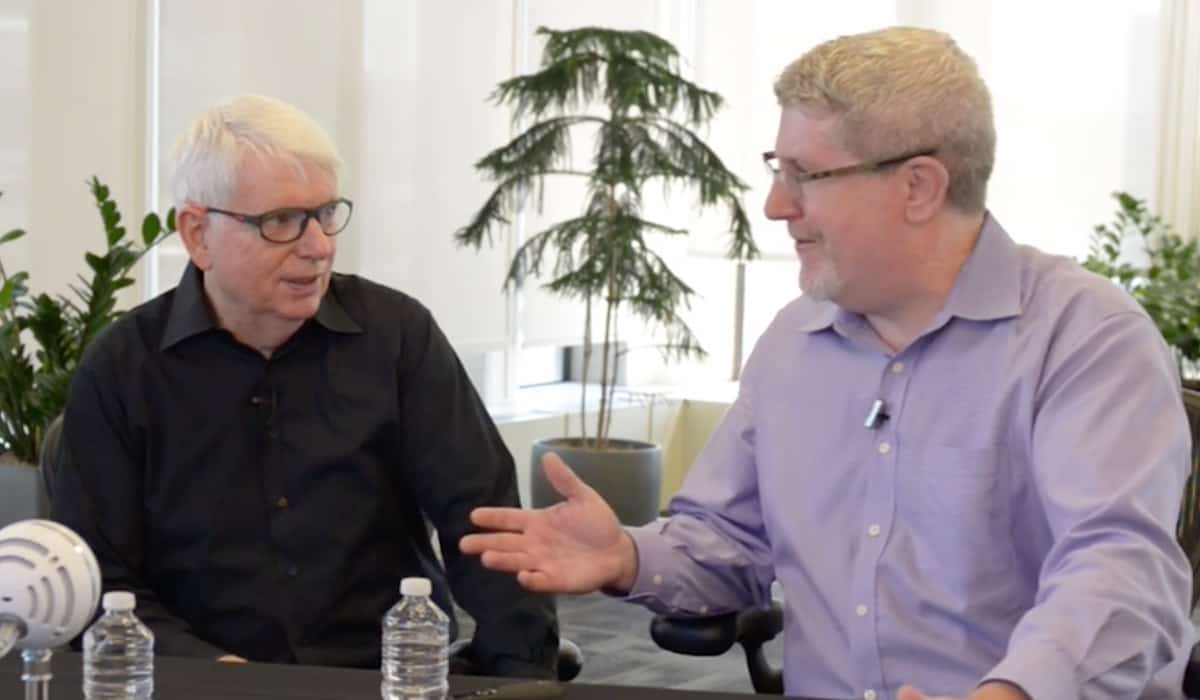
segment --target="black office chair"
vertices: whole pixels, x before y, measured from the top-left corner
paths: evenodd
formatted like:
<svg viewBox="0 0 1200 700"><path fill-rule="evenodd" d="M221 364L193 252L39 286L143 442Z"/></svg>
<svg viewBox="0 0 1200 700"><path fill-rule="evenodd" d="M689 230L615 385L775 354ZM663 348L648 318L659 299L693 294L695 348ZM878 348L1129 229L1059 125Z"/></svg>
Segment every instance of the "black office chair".
<svg viewBox="0 0 1200 700"><path fill-rule="evenodd" d="M765 656L763 646L782 632L783 618L781 604L774 600L769 608L753 608L716 615L684 618L658 615L653 618L650 628L651 637L660 647L676 653L703 656L717 656L726 652L736 643L742 645L752 685L757 694L783 695L783 679L781 670L772 668Z"/></svg>
<svg viewBox="0 0 1200 700"><path fill-rule="evenodd" d="M63 416L59 414L46 428L39 456L39 511L43 517L49 517L52 498L53 471L56 465L61 463L62 456L60 452L63 448L61 439L62 433Z"/></svg>
<svg viewBox="0 0 1200 700"><path fill-rule="evenodd" d="M563 682L571 681L580 673L583 663L583 656L581 651L575 643L565 638L560 638L557 658L556 675L558 681ZM480 671L478 662L469 639L461 639L452 643L449 649L449 669L451 674L460 675L479 675Z"/></svg>
<svg viewBox="0 0 1200 700"><path fill-rule="evenodd" d="M1192 648L1185 671L1183 682L1183 690L1185 697L1195 699L1200 698L1200 641Z"/></svg>

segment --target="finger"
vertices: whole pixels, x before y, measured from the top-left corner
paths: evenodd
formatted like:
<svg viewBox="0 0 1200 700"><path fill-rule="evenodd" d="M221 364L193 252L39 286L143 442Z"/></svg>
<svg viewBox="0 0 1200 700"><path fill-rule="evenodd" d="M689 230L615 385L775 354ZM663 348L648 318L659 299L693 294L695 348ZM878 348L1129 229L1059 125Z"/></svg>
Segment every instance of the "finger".
<svg viewBox="0 0 1200 700"><path fill-rule="evenodd" d="M525 552L502 552L489 550L484 552L480 559L485 568L493 570L514 573L534 568L532 557Z"/></svg>
<svg viewBox="0 0 1200 700"><path fill-rule="evenodd" d="M905 685L901 688L897 694L897 700L932 700L914 687Z"/></svg>
<svg viewBox="0 0 1200 700"><path fill-rule="evenodd" d="M229 654L218 657L217 661L221 663L232 664L247 664L248 662L246 659L236 655Z"/></svg>
<svg viewBox="0 0 1200 700"><path fill-rule="evenodd" d="M529 549L529 538L523 535L515 533L488 533L486 534L473 534L465 536L460 540L459 547L462 552L468 554L480 554L487 551L510 552L523 552Z"/></svg>
<svg viewBox="0 0 1200 700"><path fill-rule="evenodd" d="M472 510L470 516L471 522L477 526L488 529L520 532L523 531L529 519L530 512L515 508L482 507Z"/></svg>
<svg viewBox="0 0 1200 700"><path fill-rule="evenodd" d="M517 579L519 584L524 588L530 591L538 593L563 593L568 592L561 587L554 584L552 578L544 572L536 570L524 570L517 573Z"/></svg>
<svg viewBox="0 0 1200 700"><path fill-rule="evenodd" d="M564 461L556 453L550 452L543 455L543 469L548 481L560 495L568 499L577 499L585 497L592 489L580 479L576 475Z"/></svg>

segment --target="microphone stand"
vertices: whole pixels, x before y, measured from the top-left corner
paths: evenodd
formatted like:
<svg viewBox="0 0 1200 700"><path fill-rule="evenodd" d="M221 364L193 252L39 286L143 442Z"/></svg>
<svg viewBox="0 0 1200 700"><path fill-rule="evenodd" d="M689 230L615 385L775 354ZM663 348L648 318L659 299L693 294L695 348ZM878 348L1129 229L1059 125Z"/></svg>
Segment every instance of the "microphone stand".
<svg viewBox="0 0 1200 700"><path fill-rule="evenodd" d="M21 679L25 685L25 700L49 700L49 682L53 676L51 668L52 652L48 649L35 649L31 648L21 651L24 664ZM4 615L0 617L0 658L4 657L27 632L23 622Z"/></svg>
<svg viewBox="0 0 1200 700"><path fill-rule="evenodd" d="M24 668L21 678L25 685L25 700L49 700L49 683L53 676L51 668L52 651L48 649L25 649L22 653Z"/></svg>

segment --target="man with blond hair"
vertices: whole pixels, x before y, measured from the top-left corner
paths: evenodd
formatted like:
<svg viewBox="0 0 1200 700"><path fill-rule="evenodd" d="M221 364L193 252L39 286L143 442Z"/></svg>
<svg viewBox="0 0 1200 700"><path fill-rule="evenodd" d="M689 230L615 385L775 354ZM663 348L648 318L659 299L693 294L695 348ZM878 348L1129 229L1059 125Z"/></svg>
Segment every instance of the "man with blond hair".
<svg viewBox="0 0 1200 700"><path fill-rule="evenodd" d="M436 602L451 614L450 592L478 623L469 654L485 674L549 677L559 641L552 598L524 591L507 575L488 571L452 546L443 547L444 569L438 562L427 528L430 523L449 544L469 531L468 513L477 506L519 506L514 464L450 345L424 306L399 292L332 270L337 238L349 224L352 205L338 189L339 155L325 132L302 111L276 100L246 95L201 114L176 145L173 184L179 233L191 261L177 287L123 316L90 346L72 384L64 421L64 448L53 478L53 517L79 531L98 555L105 588L135 591L139 616L155 631L157 653L211 658L379 668L382 615L398 599L400 579L410 575L431 578Z"/></svg>
<svg viewBox="0 0 1200 700"><path fill-rule="evenodd" d="M765 207L768 218L785 222L799 259L802 296L781 310L747 362L738 397L671 504L672 517L641 528L621 529L607 505L556 457L546 458L545 473L567 500L544 511L481 508L472 520L498 532L466 536L459 546L535 591L580 592L603 588L664 613L711 613L768 604L773 579L784 588L785 691L813 697L1023 699L1178 698L1192 631L1188 615L1192 572L1173 535L1188 466L1189 440L1176 373L1166 347L1145 313L1116 287L1064 259L1015 244L984 204L996 144L990 98L973 62L947 35L923 29L892 28L822 43L785 69L775 86L782 114L774 148L763 157L775 177Z"/></svg>

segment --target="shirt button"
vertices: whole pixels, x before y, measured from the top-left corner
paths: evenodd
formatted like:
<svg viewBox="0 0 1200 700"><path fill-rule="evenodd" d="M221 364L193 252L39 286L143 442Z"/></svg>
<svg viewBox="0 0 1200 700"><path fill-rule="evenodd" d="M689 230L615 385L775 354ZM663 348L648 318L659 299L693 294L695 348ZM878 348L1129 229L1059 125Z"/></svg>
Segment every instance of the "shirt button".
<svg viewBox="0 0 1200 700"><path fill-rule="evenodd" d="M289 507L289 500L285 497L281 496L275 503L276 508L281 509L285 509Z"/></svg>
<svg viewBox="0 0 1200 700"><path fill-rule="evenodd" d="M860 604L855 607L855 612L857 616L862 617L866 615L868 611L867 605Z"/></svg>
<svg viewBox="0 0 1200 700"><path fill-rule="evenodd" d="M659 574L655 574L652 579L655 586L661 586L663 582L663 577Z"/></svg>
<svg viewBox="0 0 1200 700"><path fill-rule="evenodd" d="M878 524L871 524L867 529L868 535L872 537L876 537L880 535L881 529Z"/></svg>
<svg viewBox="0 0 1200 700"><path fill-rule="evenodd" d="M891 367L892 374L900 374L904 372L905 367L903 363L898 361L893 363Z"/></svg>
<svg viewBox="0 0 1200 700"><path fill-rule="evenodd" d="M702 605L704 606L701 606L699 611L702 615L706 615L708 613L709 609L707 605Z"/></svg>
<svg viewBox="0 0 1200 700"><path fill-rule="evenodd" d="M864 700L876 700L877 696L876 692L871 689L867 689L863 694Z"/></svg>
<svg viewBox="0 0 1200 700"><path fill-rule="evenodd" d="M885 442L880 442L877 448L880 455L886 455L890 453L891 447L889 443Z"/></svg>
<svg viewBox="0 0 1200 700"><path fill-rule="evenodd" d="M289 577L295 577L299 574L299 570L298 565L292 564L287 566L286 572Z"/></svg>
<svg viewBox="0 0 1200 700"><path fill-rule="evenodd" d="M279 435L278 431L273 429L268 431L268 437L272 440L278 439Z"/></svg>

